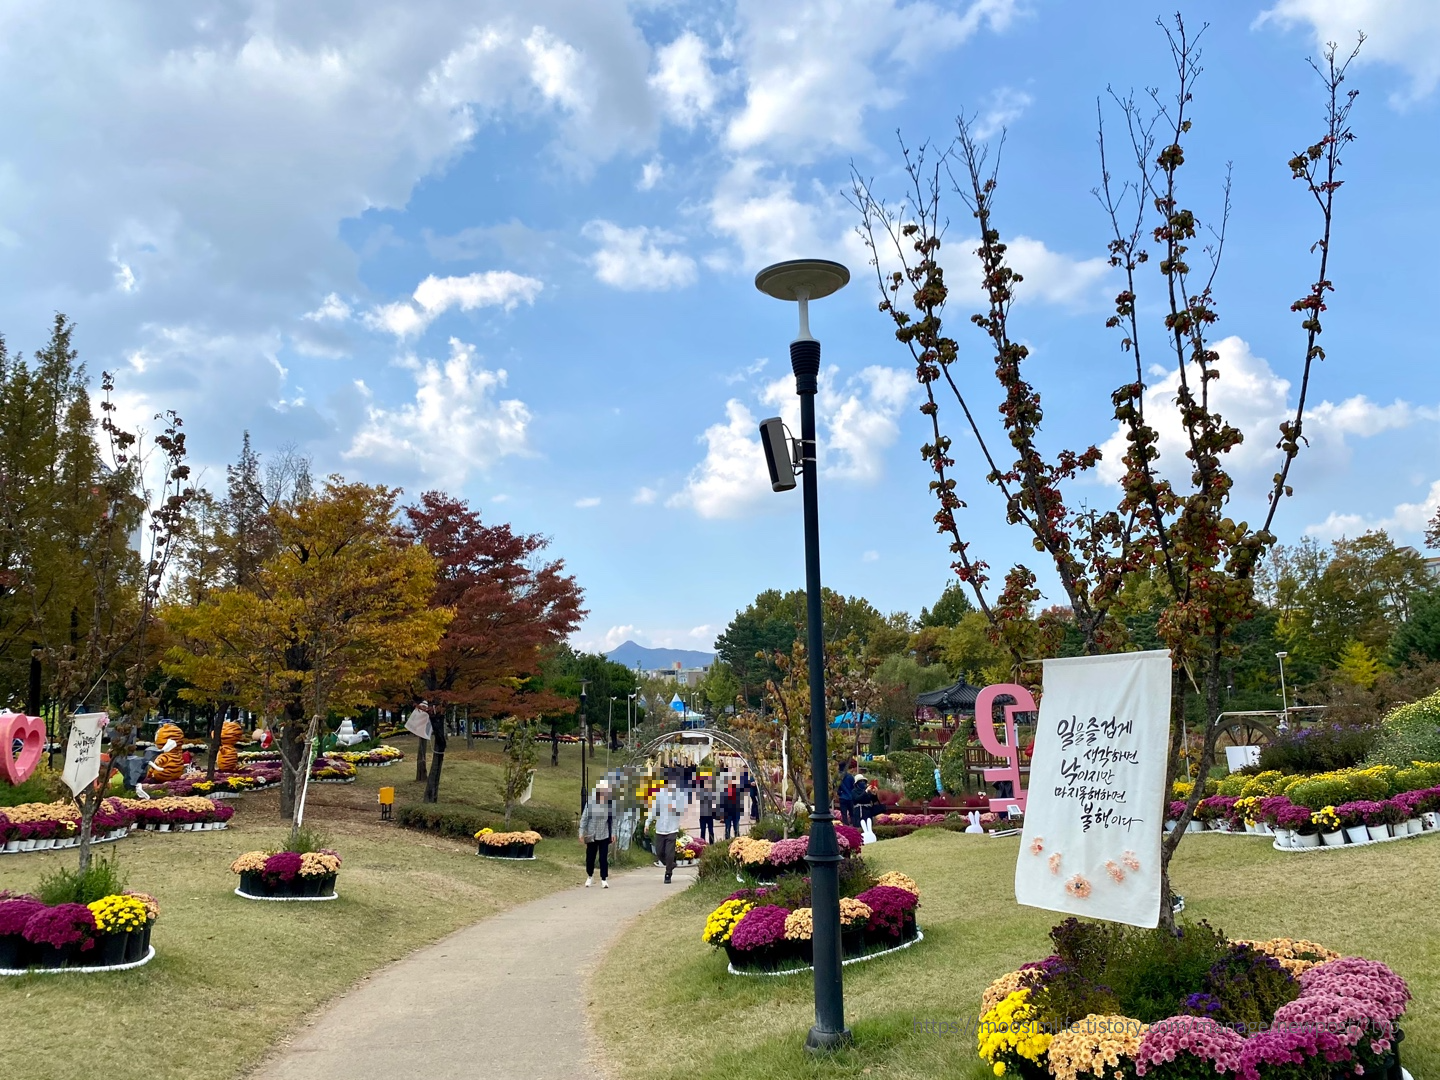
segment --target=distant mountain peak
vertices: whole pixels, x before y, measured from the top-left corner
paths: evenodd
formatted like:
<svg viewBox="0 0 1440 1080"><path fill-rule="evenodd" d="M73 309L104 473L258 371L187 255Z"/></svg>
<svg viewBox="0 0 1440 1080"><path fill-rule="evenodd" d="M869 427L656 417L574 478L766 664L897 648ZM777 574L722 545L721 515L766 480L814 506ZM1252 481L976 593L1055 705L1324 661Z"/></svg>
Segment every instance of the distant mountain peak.
<svg viewBox="0 0 1440 1080"><path fill-rule="evenodd" d="M666 648L650 648L641 646L632 640L628 640L607 654L607 659L633 669L637 667L646 671L674 668L677 663L683 668L708 667L715 661L714 652Z"/></svg>

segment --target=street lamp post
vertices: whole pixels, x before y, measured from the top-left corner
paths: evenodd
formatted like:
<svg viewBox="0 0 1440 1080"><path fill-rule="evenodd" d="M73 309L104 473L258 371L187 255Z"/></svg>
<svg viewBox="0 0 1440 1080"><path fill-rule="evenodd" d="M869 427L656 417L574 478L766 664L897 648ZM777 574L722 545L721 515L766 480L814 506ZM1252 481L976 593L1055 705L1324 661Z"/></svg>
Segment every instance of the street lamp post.
<svg viewBox="0 0 1440 1080"><path fill-rule="evenodd" d="M821 260L794 260L769 266L756 275L756 288L770 296L798 304L799 332L789 349L800 405L800 469L804 477L803 501L806 583L810 735L814 792L807 859L811 867L815 1020L804 1045L813 1052L849 1045L852 1037L844 1022L838 874L840 859L828 786L829 771L825 695L817 487L815 399L818 389L821 348L808 329L808 301L832 294L849 282L849 271L841 264ZM772 474L773 487L782 491L785 485Z"/></svg>
<svg viewBox="0 0 1440 1080"><path fill-rule="evenodd" d="M1286 695L1284 661L1289 653L1285 651L1280 651L1275 654L1279 662L1280 676L1280 684L1282 696L1282 716L1278 728L1282 732L1288 730L1288 704Z"/></svg>
<svg viewBox="0 0 1440 1080"><path fill-rule="evenodd" d="M587 692L587 681L582 679L580 692L581 734L580 753L581 775L580 807L582 815L588 798L588 769L586 755L586 745L588 734Z"/></svg>

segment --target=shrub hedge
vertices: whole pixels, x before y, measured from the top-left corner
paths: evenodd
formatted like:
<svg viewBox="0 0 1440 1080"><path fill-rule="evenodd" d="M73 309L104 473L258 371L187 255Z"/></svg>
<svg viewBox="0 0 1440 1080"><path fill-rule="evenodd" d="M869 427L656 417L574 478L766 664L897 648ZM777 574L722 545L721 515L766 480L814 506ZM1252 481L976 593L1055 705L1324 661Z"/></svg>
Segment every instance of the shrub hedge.
<svg viewBox="0 0 1440 1080"><path fill-rule="evenodd" d="M478 807L466 804L431 803L397 805L394 812L396 822L402 826L468 840L481 829L487 827L500 831L506 829L503 807L484 805ZM568 835L576 826L576 816L551 807L527 804L512 810L509 828L516 831L530 829L548 837Z"/></svg>

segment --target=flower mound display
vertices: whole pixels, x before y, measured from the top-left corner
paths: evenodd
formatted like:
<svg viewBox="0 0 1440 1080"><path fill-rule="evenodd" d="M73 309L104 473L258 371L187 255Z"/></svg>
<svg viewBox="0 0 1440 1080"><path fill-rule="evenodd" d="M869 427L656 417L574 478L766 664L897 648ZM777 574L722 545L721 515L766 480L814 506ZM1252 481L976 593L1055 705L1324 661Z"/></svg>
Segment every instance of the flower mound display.
<svg viewBox="0 0 1440 1080"><path fill-rule="evenodd" d="M727 951L731 970L740 974L752 971L801 971L813 963L814 912L811 906L809 877L791 873L772 885L743 889L729 896L708 915L702 935L704 942ZM839 901L839 925L842 955L848 960L905 946L920 937L914 914L919 902L919 888L910 876L892 871L875 880L865 871L862 861L846 862L856 876L842 876L842 886L848 890L860 890L856 896L842 895ZM808 843L803 837L792 840L733 842L731 851L763 853L771 860L777 847L785 858ZM748 845L764 843L763 849Z"/></svg>
<svg viewBox="0 0 1440 1080"><path fill-rule="evenodd" d="M676 845L676 856L677 862L692 862L698 860L708 844L702 839L682 834L678 839Z"/></svg>
<svg viewBox="0 0 1440 1080"><path fill-rule="evenodd" d="M1342 1077L1383 1077L1398 1066L1399 1022L1411 997L1405 981L1384 964L1360 958L1343 958L1313 942L1286 938L1262 942L1233 942L1204 922L1188 924L1176 932L1067 920L1050 931L1055 954L996 980L984 994L978 1052L996 1073L1049 1074L1059 1080L1119 1080L1131 1071L1147 1080L1338 1080Z"/></svg>
<svg viewBox="0 0 1440 1080"><path fill-rule="evenodd" d="M539 833L532 830L500 833L485 827L475 834L475 838L478 842L477 852L480 856L495 858L528 859L533 858L535 845L543 838Z"/></svg>
<svg viewBox="0 0 1440 1080"><path fill-rule="evenodd" d="M160 914L153 898L141 893L110 894L88 904L68 903L49 905L34 897L0 895L0 970L19 972L29 969L50 970L61 968L110 968L141 962L148 956L151 927Z"/></svg>
<svg viewBox="0 0 1440 1080"><path fill-rule="evenodd" d="M253 851L244 854L231 863L230 871L240 876L239 893L250 898L328 898L333 896L341 859L337 853L327 850L305 852L281 851L277 852Z"/></svg>

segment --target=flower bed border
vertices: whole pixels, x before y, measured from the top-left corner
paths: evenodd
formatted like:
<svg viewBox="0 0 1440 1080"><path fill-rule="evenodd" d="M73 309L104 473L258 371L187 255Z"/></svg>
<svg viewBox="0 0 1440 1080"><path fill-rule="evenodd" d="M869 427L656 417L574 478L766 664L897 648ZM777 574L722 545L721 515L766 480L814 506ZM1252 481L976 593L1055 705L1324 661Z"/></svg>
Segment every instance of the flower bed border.
<svg viewBox="0 0 1440 1080"><path fill-rule="evenodd" d="M244 892L237 886L233 891L235 895L239 896L248 900L284 902L301 901L330 901L339 899L337 890L326 896L258 896Z"/></svg>
<svg viewBox="0 0 1440 1080"><path fill-rule="evenodd" d="M496 861L514 862L525 861L537 861L538 856L532 854L528 856L514 856L490 855L477 851L477 856L483 858L490 859Z"/></svg>
<svg viewBox="0 0 1440 1080"><path fill-rule="evenodd" d="M878 951L847 959L842 959L842 966L860 963L888 955L910 947L924 940L923 930L917 925L914 937L900 944ZM736 969L733 964L727 963L728 974L742 977L763 976L785 976L813 971L813 964L781 971L745 970Z"/></svg>
<svg viewBox="0 0 1440 1080"><path fill-rule="evenodd" d="M97 966L35 967L20 969L10 969L0 968L0 977L11 977L35 974L43 975L71 973L85 974L124 971L141 967L149 963L157 953L153 944L148 947L147 952L141 959L116 965Z"/></svg>
<svg viewBox="0 0 1440 1080"><path fill-rule="evenodd" d="M67 850L78 846L78 835L66 839L75 841L59 848L53 846L42 849L37 847L27 850L5 851L4 845L0 843L0 855L9 855L30 854L45 851ZM125 829L99 838L92 837L91 844L93 845L118 841L129 835L133 830L133 826L126 826Z"/></svg>
<svg viewBox="0 0 1440 1080"><path fill-rule="evenodd" d="M1280 846L1277 837L1271 845L1274 850L1288 853L1299 852L1335 851L1368 847L1389 842L1412 839L1427 836L1432 836L1440 833L1440 829L1426 829L1419 833L1407 833L1402 836L1393 836L1356 842L1351 841L1347 838L1345 843L1333 846L1322 843L1314 847Z"/></svg>

